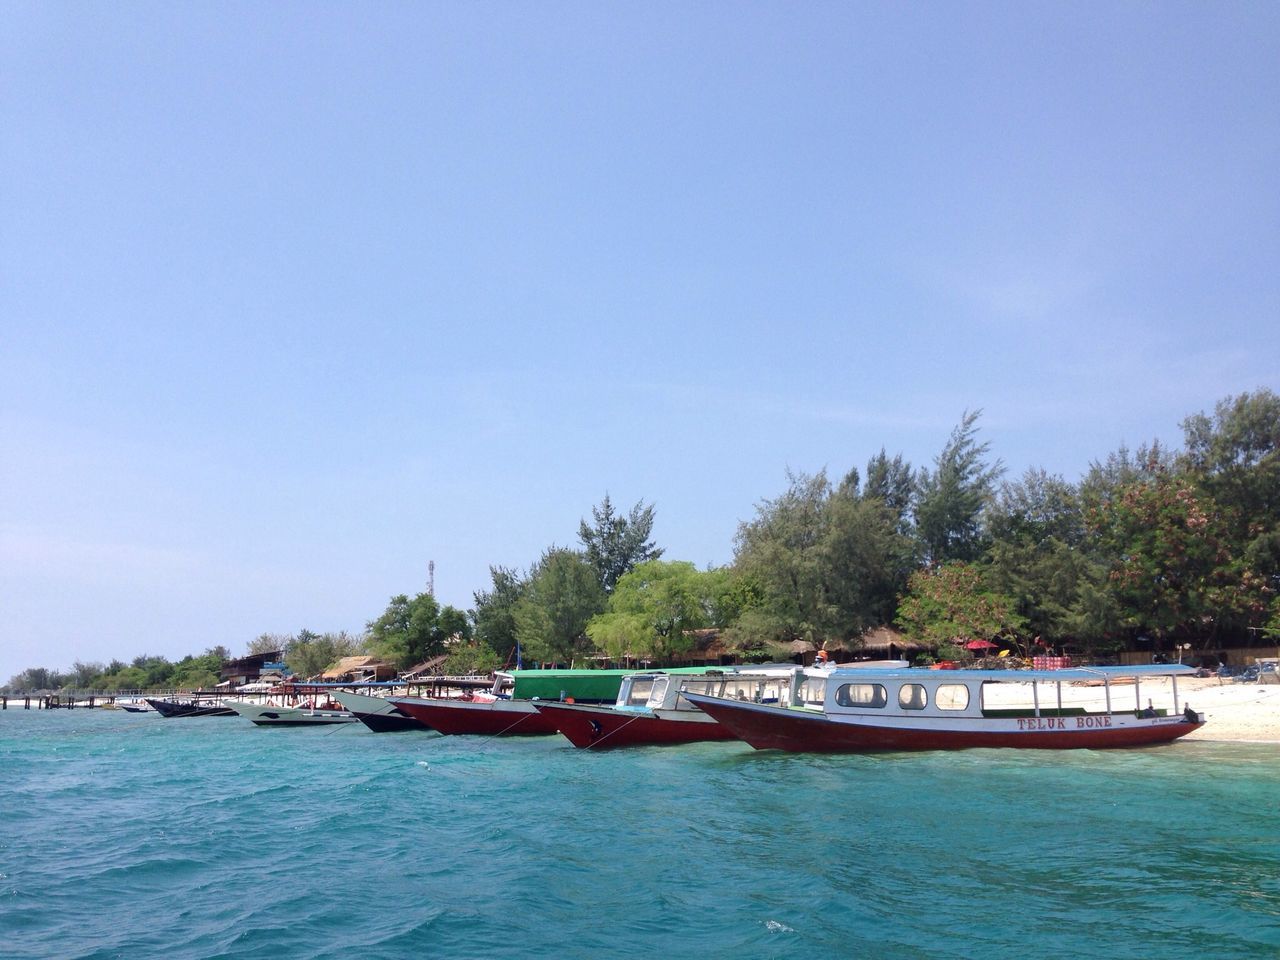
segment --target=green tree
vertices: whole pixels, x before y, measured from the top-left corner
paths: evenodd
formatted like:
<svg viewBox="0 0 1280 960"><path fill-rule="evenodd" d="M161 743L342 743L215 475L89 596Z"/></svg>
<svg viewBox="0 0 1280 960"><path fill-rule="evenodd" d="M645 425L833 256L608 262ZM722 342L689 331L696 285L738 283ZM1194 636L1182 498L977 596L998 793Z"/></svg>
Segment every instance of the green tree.
<svg viewBox="0 0 1280 960"><path fill-rule="evenodd" d="M488 645L474 639L453 644L448 649L448 653L442 671L449 676L482 675L490 674L498 668L502 662L497 653Z"/></svg>
<svg viewBox="0 0 1280 960"><path fill-rule="evenodd" d="M470 640L471 628L465 614L450 606L441 607L430 594L422 593L411 599L406 595L394 596L381 616L368 624L369 644L373 652L403 669L408 668L445 652L447 642L456 637L463 640Z"/></svg>
<svg viewBox="0 0 1280 960"><path fill-rule="evenodd" d="M320 675L344 657L359 655L364 650L364 641L360 638L351 636L345 632L316 634L304 628L288 643L285 652L285 664L299 678L310 678Z"/></svg>
<svg viewBox="0 0 1280 960"><path fill-rule="evenodd" d="M1264 388L1252 394L1246 393L1219 401L1212 417L1200 413L1183 421L1187 449L1182 462L1199 487L1221 508L1233 554L1241 557L1250 569L1266 579L1270 590L1280 594L1280 396Z"/></svg>
<svg viewBox="0 0 1280 960"><path fill-rule="evenodd" d="M101 682L103 689L108 691L131 690L145 690L151 686L146 672L138 668L122 666L104 676Z"/></svg>
<svg viewBox="0 0 1280 960"><path fill-rule="evenodd" d="M45 690L57 690L62 688L65 679L58 671L40 667L35 667L27 669L11 678L7 686L11 692L33 692Z"/></svg>
<svg viewBox="0 0 1280 960"><path fill-rule="evenodd" d="M910 514L916 488L916 480L910 464L899 453L890 461L883 447L880 452L869 460L866 469L867 477L862 496L867 499L878 499L892 512L901 532L905 533L909 530Z"/></svg>
<svg viewBox="0 0 1280 960"><path fill-rule="evenodd" d="M1095 512L1103 507L1135 483L1154 480L1158 475L1175 470L1175 456L1157 441L1141 446L1134 453L1124 446L1112 453L1103 461L1093 461L1077 491L1082 509L1087 513Z"/></svg>
<svg viewBox="0 0 1280 960"><path fill-rule="evenodd" d="M587 650L586 627L591 618L604 609L606 597L595 568L582 554L568 549L553 547L547 550L531 572L522 595L514 609L517 636L524 658L542 662L567 663Z"/></svg>
<svg viewBox="0 0 1280 960"><path fill-rule="evenodd" d="M994 484L1004 470L1001 461L989 465L986 460L990 444L976 442L977 423L982 411L966 412L936 460L933 472L923 468L920 472L915 510L915 524L928 561L936 565L953 560L972 561L981 557L986 544L983 527L983 514L992 496Z"/></svg>
<svg viewBox="0 0 1280 960"><path fill-rule="evenodd" d="M144 681L137 685L141 688L155 688L172 686L172 679L174 671L174 665L162 656L140 655L132 661L131 666L138 671Z"/></svg>
<svg viewBox="0 0 1280 960"><path fill-rule="evenodd" d="M734 564L741 575L754 584L761 594L761 602L736 620L732 632L737 644L755 649L769 643L798 638L821 642L834 620L826 589L825 551L830 518L827 503L831 490L824 470L813 476L787 471L788 489L779 497L759 503L754 520L740 525L736 538Z"/></svg>
<svg viewBox="0 0 1280 960"><path fill-rule="evenodd" d="M895 614L898 595L906 588L907 578L916 565L913 541L904 533L899 513L877 495L857 495L856 485L846 482L829 498L827 509L828 517L820 554L820 568L827 614L827 636L847 641L860 635L868 628L891 622Z"/></svg>
<svg viewBox="0 0 1280 960"><path fill-rule="evenodd" d="M651 622L641 613L605 612L594 617L587 623L587 633L595 649L612 660L621 661L638 659L650 655L653 635Z"/></svg>
<svg viewBox="0 0 1280 960"><path fill-rule="evenodd" d="M517 641L516 606L524 591L525 581L516 571L500 566L490 566L491 587L489 591L478 591L473 594L475 604L472 613L475 638L495 652L500 662L504 662L513 656Z"/></svg>
<svg viewBox="0 0 1280 960"><path fill-rule="evenodd" d="M84 663L78 660L73 663L72 669L65 679L67 685L76 689L91 689L97 686L97 682L106 672L104 664L98 663Z"/></svg>
<svg viewBox="0 0 1280 960"><path fill-rule="evenodd" d="M618 580L637 564L660 558L663 553L650 539L654 518L654 507L639 501L625 517L615 512L607 493L601 504L592 508L594 524L590 525L584 520L580 521L579 537L587 561L597 573L598 580L606 593L612 592Z"/></svg>
<svg viewBox="0 0 1280 960"><path fill-rule="evenodd" d="M279 652L283 653L291 643L295 642L295 638L289 635L269 633L265 632L249 642L245 656L251 656Z"/></svg>
<svg viewBox="0 0 1280 960"><path fill-rule="evenodd" d="M1014 638L1024 627L1023 619L1015 612L1013 599L990 589L984 582L980 567L955 560L941 566L917 571L910 576L908 592L899 606L898 620L910 636L935 649L945 645L958 645L969 639Z"/></svg>
<svg viewBox="0 0 1280 960"><path fill-rule="evenodd" d="M227 651L224 647L216 647L197 657L189 655L175 664L170 680L172 686L182 689L211 689L219 682L221 667L225 660Z"/></svg>
<svg viewBox="0 0 1280 960"><path fill-rule="evenodd" d="M1098 592L1106 589L1106 567L1091 560L1084 548L1087 530L1083 510L1074 487L1061 478L1039 470L1028 470L1020 481L1004 484L990 509L987 523L992 537L985 580L994 590L1014 599L1017 613L1025 619L1027 632L1056 644L1069 639L1096 645L1110 637L1116 626L1114 618L1097 616L1109 607L1100 604Z"/></svg>
<svg viewBox="0 0 1280 960"><path fill-rule="evenodd" d="M714 604L713 591L715 579L702 573L691 563L654 561L639 564L619 580L609 600L608 612L598 615L588 625L588 633L598 646L615 649L622 641L628 645L622 654L636 657L647 657L667 662L689 650L695 641L691 631L708 626Z"/></svg>
<svg viewBox="0 0 1280 960"><path fill-rule="evenodd" d="M1099 549L1111 559L1109 578L1128 626L1162 635L1213 639L1224 624L1262 620L1270 598L1267 581L1231 552L1228 528L1215 502L1188 479L1161 468L1152 478L1132 482L1089 514Z"/></svg>

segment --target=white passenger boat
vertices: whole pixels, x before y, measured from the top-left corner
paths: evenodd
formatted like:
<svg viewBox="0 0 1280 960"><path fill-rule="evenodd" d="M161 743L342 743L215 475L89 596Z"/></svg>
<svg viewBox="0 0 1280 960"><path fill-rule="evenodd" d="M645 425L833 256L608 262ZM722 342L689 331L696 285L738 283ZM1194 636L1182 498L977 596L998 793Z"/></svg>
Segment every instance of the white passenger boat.
<svg viewBox="0 0 1280 960"><path fill-rule="evenodd" d="M1051 671L993 670L952 671L912 669L893 671L836 668L831 671L806 671L789 704L767 705L687 693L685 697L755 748L795 751L842 752L954 749L977 747L1068 748L1132 747L1169 742L1201 728L1206 718L1179 699L1177 680L1193 674L1192 668L1173 664L1129 667L1085 667Z"/></svg>

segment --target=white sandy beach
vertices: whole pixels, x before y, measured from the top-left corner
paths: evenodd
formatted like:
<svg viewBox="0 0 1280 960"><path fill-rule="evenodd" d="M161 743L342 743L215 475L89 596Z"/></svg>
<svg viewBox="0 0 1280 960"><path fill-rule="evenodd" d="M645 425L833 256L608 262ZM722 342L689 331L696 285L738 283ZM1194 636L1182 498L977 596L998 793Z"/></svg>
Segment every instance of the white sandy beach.
<svg viewBox="0 0 1280 960"><path fill-rule="evenodd" d="M1179 680L1179 693L1184 703L1205 714L1207 721L1204 727L1189 735L1186 739L1230 741L1280 742L1280 685L1239 684L1215 678Z"/></svg>
<svg viewBox="0 0 1280 960"><path fill-rule="evenodd" d="M1180 711L1189 706L1207 717L1205 726L1188 735L1187 739L1218 741L1280 742L1280 685L1267 685L1236 683L1215 677L1201 678L1184 677L1178 679L1176 706L1170 682L1167 678L1144 679L1136 691L1132 683L1113 683L1111 690L1113 708L1123 709L1130 704L1136 709L1146 706L1150 700L1157 709ZM1105 710L1106 691L1099 685L1063 685L1063 703L1067 706L1083 707L1092 711ZM989 689L987 702L996 706L1030 706L1030 684L1002 684ZM1052 685L1041 685L1041 706L1051 706L1056 695Z"/></svg>

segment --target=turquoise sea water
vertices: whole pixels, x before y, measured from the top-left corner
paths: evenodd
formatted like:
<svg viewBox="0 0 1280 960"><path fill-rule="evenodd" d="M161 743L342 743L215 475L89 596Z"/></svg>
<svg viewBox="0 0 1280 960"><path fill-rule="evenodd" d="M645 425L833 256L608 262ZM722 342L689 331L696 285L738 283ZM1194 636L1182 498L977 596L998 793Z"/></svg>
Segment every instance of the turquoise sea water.
<svg viewBox="0 0 1280 960"><path fill-rule="evenodd" d="M374 735L358 725L318 729L259 729L237 718L178 720L105 711L9 712L0 713L0 958L280 958L589 957L1020 958L1032 956L1135 958L1268 958L1280 956L1280 753L1275 745L1184 743L1149 750L1057 753L1002 751L827 757L761 753L735 743L588 753L558 738L490 740L411 733Z"/></svg>

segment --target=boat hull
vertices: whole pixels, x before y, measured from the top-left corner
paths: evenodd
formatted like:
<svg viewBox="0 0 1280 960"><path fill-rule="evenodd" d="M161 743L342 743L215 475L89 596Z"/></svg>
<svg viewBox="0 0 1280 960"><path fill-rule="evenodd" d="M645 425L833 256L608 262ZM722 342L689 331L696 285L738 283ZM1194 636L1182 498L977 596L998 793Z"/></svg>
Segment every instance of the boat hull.
<svg viewBox="0 0 1280 960"><path fill-rule="evenodd" d="M1139 720L1118 715L1022 720L1023 729L1009 729L1019 721L993 723L983 730L979 721L953 726L910 727L835 719L820 713L744 704L693 695L688 698L729 730L756 749L775 749L796 752L860 752L946 750L979 748L1088 749L1139 747L1171 742L1200 728L1203 723L1177 717Z"/></svg>
<svg viewBox="0 0 1280 960"><path fill-rule="evenodd" d="M188 718L218 716L236 716L235 711L219 704L200 704L182 703L160 699L153 699L147 698L146 702L161 716L165 718Z"/></svg>
<svg viewBox="0 0 1280 960"><path fill-rule="evenodd" d="M431 729L417 719L399 710L397 706L385 698L351 693L339 692L333 694L334 698L353 714L362 723L373 732L397 732L407 730L426 731Z"/></svg>
<svg viewBox="0 0 1280 960"><path fill-rule="evenodd" d="M546 704L540 703L536 706L540 714L550 719L560 733L577 747L587 749L611 749L629 746L650 745L672 745L708 741L736 739L734 734L707 714L696 711L626 711L610 707L556 703Z"/></svg>
<svg viewBox="0 0 1280 960"><path fill-rule="evenodd" d="M429 732L431 728L414 718L403 714L363 713L355 713L356 718L374 733L410 731Z"/></svg>
<svg viewBox="0 0 1280 960"><path fill-rule="evenodd" d="M396 707L427 726L445 735L476 735L499 736L552 735L558 732L551 720L540 714L530 701L516 700L474 701L416 698L390 698Z"/></svg>
<svg viewBox="0 0 1280 960"><path fill-rule="evenodd" d="M293 707L283 707L249 704L236 704L233 708L237 714L249 720L258 726L271 727L323 726L356 722L355 716L348 711L316 710Z"/></svg>

